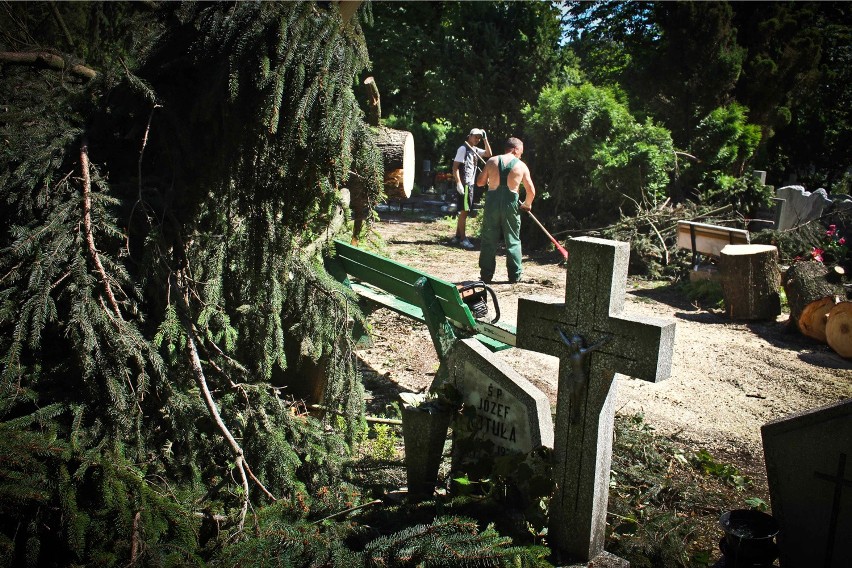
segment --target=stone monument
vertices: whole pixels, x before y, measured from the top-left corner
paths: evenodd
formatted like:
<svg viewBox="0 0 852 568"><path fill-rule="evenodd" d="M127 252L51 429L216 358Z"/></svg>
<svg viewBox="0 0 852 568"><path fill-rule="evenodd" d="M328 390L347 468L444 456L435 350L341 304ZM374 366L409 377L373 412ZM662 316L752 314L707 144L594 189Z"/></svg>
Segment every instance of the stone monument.
<svg viewBox="0 0 852 568"><path fill-rule="evenodd" d="M619 373L654 382L665 379L670 375L675 323L623 315L627 270L630 250L627 243L584 237L568 241L569 256L564 303L518 299L517 347L554 355L560 358L554 453L554 474L555 488L550 508L549 540L552 548L561 552L559 559L599 564L608 556L603 550L605 532L614 419L615 375Z"/></svg>

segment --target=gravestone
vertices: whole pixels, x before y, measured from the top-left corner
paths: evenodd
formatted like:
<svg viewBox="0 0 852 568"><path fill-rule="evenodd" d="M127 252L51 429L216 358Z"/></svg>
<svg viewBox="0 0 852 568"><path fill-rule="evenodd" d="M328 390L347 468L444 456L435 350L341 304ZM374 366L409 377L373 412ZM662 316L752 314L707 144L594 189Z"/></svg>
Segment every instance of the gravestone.
<svg viewBox="0 0 852 568"><path fill-rule="evenodd" d="M804 187L796 185L782 187L776 191L776 196L784 200L776 230L786 230L818 218L822 215L824 209L832 203L824 189L820 188L813 192L806 191Z"/></svg>
<svg viewBox="0 0 852 568"><path fill-rule="evenodd" d="M813 567L818 568L848 568L852 562L852 398L845 401L817 409L788 416L765 424L761 427L772 513L780 525L779 542L781 568Z"/></svg>
<svg viewBox="0 0 852 568"><path fill-rule="evenodd" d="M542 392L508 365L496 359L477 339L464 339L455 343L448 357L448 382L454 385L462 394L465 406L476 410L469 428L467 424L463 429L472 435L475 447L501 455L517 452L527 453L539 446L553 447L553 427L549 401ZM454 464L462 457L472 457L454 455ZM455 420L467 420L463 416ZM455 451L459 444L454 444Z"/></svg>
<svg viewBox="0 0 852 568"><path fill-rule="evenodd" d="M584 237L568 240L569 255L564 304L518 299L517 347L547 353L560 358L554 453L554 494L551 500L549 535L552 547L573 559L586 562L602 556L605 532L613 432L616 372L654 382L670 376L675 323L623 315L627 270L630 251L627 243Z"/></svg>

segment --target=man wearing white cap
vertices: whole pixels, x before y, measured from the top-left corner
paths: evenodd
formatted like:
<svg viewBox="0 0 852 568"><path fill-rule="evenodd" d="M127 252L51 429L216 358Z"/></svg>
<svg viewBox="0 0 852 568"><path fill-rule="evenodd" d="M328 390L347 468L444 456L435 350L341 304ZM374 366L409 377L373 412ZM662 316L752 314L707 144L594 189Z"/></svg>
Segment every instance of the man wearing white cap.
<svg viewBox="0 0 852 568"><path fill-rule="evenodd" d="M458 217L455 237L450 242L454 244L458 244L468 250L475 248L466 235L466 220L474 202L474 188L480 157L486 160L492 156L492 151L484 130L475 128L470 131L465 143L458 148L454 161L452 170L457 192ZM484 144L484 149L478 147L481 140Z"/></svg>

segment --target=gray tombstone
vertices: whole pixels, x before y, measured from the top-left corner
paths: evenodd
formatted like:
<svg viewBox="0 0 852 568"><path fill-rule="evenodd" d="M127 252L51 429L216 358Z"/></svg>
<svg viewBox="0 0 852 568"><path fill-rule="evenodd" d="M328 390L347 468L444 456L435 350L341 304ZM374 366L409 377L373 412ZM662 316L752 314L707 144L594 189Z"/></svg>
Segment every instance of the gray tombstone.
<svg viewBox="0 0 852 568"><path fill-rule="evenodd" d="M539 446L553 447L553 427L549 401L546 395L506 364L498 360L476 339L465 339L455 343L448 357L448 382L456 386L462 394L466 406L476 410L472 425L464 425L463 429L472 435L478 448L488 448L498 456L516 452L526 453ZM454 464L460 456L454 455Z"/></svg>
<svg viewBox="0 0 852 568"><path fill-rule="evenodd" d="M675 323L623 314L628 263L630 251L627 243L585 237L568 240L569 255L564 304L518 299L517 346L557 356L560 360L554 454L554 494L551 500L549 535L552 545L572 558L586 562L602 556L605 533L615 407L615 375L619 373L654 382L665 379L670 375Z"/></svg>
<svg viewBox="0 0 852 568"><path fill-rule="evenodd" d="M833 203L824 189L820 188L813 192L806 191L804 187L796 185L782 187L776 191L776 196L784 200L776 230L786 230L818 218L822 215L824 209Z"/></svg>
<svg viewBox="0 0 852 568"><path fill-rule="evenodd" d="M813 567L818 568L848 568L852 559L852 398L848 400L814 410L791 415L768 423L761 427L772 512L780 524L779 542L781 568Z"/></svg>

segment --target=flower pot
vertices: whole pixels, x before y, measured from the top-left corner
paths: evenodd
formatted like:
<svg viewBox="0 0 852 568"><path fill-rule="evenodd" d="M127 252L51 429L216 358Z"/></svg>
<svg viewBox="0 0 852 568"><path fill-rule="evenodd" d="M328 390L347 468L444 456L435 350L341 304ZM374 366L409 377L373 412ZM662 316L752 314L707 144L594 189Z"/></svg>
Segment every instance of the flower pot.
<svg viewBox="0 0 852 568"><path fill-rule="evenodd" d="M452 411L440 409L424 409L403 404L402 415L402 422L408 490L410 495L417 496L431 495L434 490L449 426L452 415Z"/></svg>
<svg viewBox="0 0 852 568"><path fill-rule="evenodd" d="M725 534L720 544L720 548L726 560L726 566L732 568L753 568L773 565L774 561L778 556L778 549L775 538L779 531L779 526L776 520L770 515L754 510L734 510L722 514L720 518L720 525Z"/></svg>

